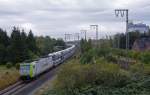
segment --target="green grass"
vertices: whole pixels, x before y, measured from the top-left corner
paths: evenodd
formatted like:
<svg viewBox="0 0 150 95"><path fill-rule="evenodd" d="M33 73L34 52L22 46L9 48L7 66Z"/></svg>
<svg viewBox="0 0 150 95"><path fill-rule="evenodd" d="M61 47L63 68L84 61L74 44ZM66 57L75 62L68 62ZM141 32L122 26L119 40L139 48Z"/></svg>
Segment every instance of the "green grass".
<svg viewBox="0 0 150 95"><path fill-rule="evenodd" d="M3 65L0 65L0 90L5 88L10 85L16 82L19 78L19 72L20 71L16 70L17 69L13 67L8 69L9 68L5 68L7 67Z"/></svg>

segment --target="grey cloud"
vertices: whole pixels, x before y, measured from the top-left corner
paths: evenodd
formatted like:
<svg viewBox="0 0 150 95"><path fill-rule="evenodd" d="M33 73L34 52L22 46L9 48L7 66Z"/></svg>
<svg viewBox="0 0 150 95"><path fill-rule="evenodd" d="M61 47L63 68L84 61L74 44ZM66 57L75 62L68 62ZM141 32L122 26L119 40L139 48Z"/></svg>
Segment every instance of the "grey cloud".
<svg viewBox="0 0 150 95"><path fill-rule="evenodd" d="M63 37L64 32L65 33L71 33L80 32L80 30L83 26L88 27L90 23L91 24L97 24L101 25L102 29L100 30L100 34L103 35L110 33L108 34L113 34L117 32L124 32L125 27L124 26L124 22L123 24L124 19L118 18L116 18L114 13L114 9L119 7L124 8L129 8L130 10L130 19L135 20L139 20L148 24L150 24L149 17L150 17L150 13L148 11L150 8L149 4L149 0L118 0L0 0L0 27L4 27L4 28L9 30L13 25L28 27L28 28L32 28L33 32L37 35L49 35L55 37ZM89 36L91 35L89 32Z"/></svg>

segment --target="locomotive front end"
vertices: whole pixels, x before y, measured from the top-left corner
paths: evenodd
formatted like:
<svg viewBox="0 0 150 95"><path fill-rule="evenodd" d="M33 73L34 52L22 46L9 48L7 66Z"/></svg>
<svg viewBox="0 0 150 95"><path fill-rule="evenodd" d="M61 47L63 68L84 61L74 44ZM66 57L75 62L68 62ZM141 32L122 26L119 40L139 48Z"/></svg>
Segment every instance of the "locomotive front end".
<svg viewBox="0 0 150 95"><path fill-rule="evenodd" d="M34 69L34 65L31 63L22 63L24 64L20 64L20 71L21 79L26 80L30 80L35 76L33 75Z"/></svg>

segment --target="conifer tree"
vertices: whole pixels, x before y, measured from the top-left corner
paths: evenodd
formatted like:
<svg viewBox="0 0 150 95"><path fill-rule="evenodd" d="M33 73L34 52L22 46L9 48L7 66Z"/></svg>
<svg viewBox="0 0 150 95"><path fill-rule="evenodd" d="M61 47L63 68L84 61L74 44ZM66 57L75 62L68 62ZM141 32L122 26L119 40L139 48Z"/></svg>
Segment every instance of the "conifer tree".
<svg viewBox="0 0 150 95"><path fill-rule="evenodd" d="M36 41L33 34L31 30L30 31L27 38L28 49L34 53L38 52L37 51Z"/></svg>

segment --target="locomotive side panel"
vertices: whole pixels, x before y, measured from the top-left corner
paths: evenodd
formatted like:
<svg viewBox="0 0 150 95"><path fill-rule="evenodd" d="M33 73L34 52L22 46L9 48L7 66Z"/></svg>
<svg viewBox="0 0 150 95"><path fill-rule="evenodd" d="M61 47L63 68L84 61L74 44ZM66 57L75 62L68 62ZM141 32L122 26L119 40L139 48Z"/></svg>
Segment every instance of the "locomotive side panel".
<svg viewBox="0 0 150 95"><path fill-rule="evenodd" d="M40 74L41 73L42 73L47 70L51 68L52 66L53 68L53 65L52 58L50 57L46 58L41 58L35 65L35 76Z"/></svg>

